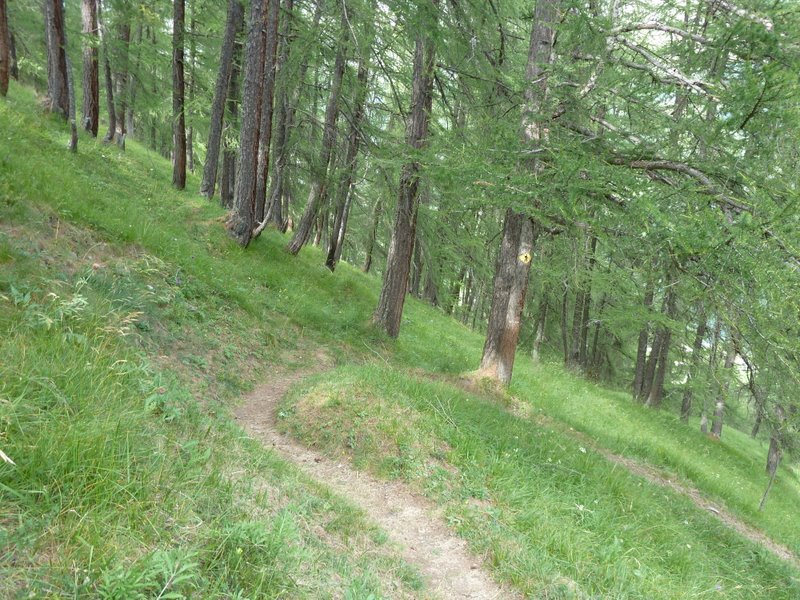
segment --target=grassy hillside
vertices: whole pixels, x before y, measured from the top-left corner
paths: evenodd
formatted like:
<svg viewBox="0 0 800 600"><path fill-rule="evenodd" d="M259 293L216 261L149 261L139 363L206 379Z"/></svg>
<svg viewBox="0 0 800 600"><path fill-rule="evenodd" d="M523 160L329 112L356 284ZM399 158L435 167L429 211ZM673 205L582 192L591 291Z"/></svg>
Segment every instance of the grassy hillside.
<svg viewBox="0 0 800 600"><path fill-rule="evenodd" d="M577 379L555 365L535 366L520 358L508 395L469 391L453 376L476 368L482 338L420 302L409 299L400 340L391 343L368 326L379 282L345 265L331 275L313 247L294 259L282 252L283 236L268 232L244 252L224 236L221 210L192 194L171 191L169 164L130 141L126 154L82 137L78 156L67 154L64 126L39 114L32 93L15 87L0 107L0 447L17 465L0 464L0 594L98 595L109 598L151 597L162 591L197 597L414 597L426 594L414 569L401 563L381 532L366 525L361 514L243 436L228 416L234 399L280 364L298 367L322 345L340 366L290 393L282 411L285 427L302 439L385 477L405 479L444 506L450 524L507 580L534 597L687 598L691 597L794 598L800 596L798 573L766 551L745 540L685 498L633 476L580 441L587 434L595 444L657 466L684 479L775 539L800 553L800 479L783 466L765 513L756 510L764 485L762 445L729 428L717 443L680 424L674 417L632 404L627 396Z"/></svg>

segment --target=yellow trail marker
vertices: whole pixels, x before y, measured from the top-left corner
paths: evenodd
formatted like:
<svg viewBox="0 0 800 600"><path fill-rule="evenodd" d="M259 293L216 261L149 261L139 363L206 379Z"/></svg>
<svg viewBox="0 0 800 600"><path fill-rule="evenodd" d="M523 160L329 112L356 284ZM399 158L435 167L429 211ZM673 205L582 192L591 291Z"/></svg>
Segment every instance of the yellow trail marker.
<svg viewBox="0 0 800 600"><path fill-rule="evenodd" d="M529 264L530 263L532 258L530 253L526 252L518 256L518 258L521 262L525 264Z"/></svg>

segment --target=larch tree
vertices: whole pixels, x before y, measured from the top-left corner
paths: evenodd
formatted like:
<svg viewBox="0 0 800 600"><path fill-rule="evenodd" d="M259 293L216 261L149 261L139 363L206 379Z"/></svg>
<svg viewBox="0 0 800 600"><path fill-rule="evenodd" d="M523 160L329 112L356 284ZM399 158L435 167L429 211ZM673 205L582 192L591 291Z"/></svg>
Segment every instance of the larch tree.
<svg viewBox="0 0 800 600"><path fill-rule="evenodd" d="M234 57L234 48L237 34L240 30L244 15L241 0L229 0L225 29L221 50L219 66L211 108L209 130L206 155L202 180L200 188L200 194L209 199L214 196L216 184L224 118L225 106L230 83Z"/></svg>
<svg viewBox="0 0 800 600"><path fill-rule="evenodd" d="M265 209L267 197L267 187L270 164L270 150L273 126L274 98L277 62L278 33L281 0L268 0L265 34L265 56L260 129L256 191L255 220L262 230L267 222L265 218ZM253 235L261 233L258 227Z"/></svg>
<svg viewBox="0 0 800 600"><path fill-rule="evenodd" d="M181 190L185 188L187 163L186 148L184 64L185 10L185 0L173 0L173 74L172 97L173 119L173 168L172 183L176 188Z"/></svg>
<svg viewBox="0 0 800 600"><path fill-rule="evenodd" d="M501 245L496 264L493 285L492 301L483 353L479 370L479 376L495 379L504 385L510 384L520 330L521 320L528 285L535 233L533 224L529 215L508 208L505 215ZM523 105L522 126L523 143L533 152L546 142L547 126L543 119L548 89L548 67L553 58L553 48L560 4L559 0L539 0L536 4L531 32L526 75L527 86ZM533 172L541 170L543 166L534 155L525 167ZM541 198L533 201L540 204Z"/></svg>
<svg viewBox="0 0 800 600"><path fill-rule="evenodd" d="M99 70L98 66L99 50L99 33L97 9L97 0L82 0L81 6L83 43L83 93L82 122L83 128L91 133L93 137L97 137L99 124Z"/></svg>
<svg viewBox="0 0 800 600"><path fill-rule="evenodd" d="M6 0L0 0L0 96L6 96L8 91L11 68L11 53L10 49L11 43L11 39L9 30L8 15Z"/></svg>
<svg viewBox="0 0 800 600"><path fill-rule="evenodd" d="M387 260L378 303L372 318L374 324L394 339L399 335L405 298L408 290L410 268L415 240L420 187L421 163L415 157L403 165L400 178L399 190ZM431 0L424 15L416 38L413 63L411 105L406 124L406 145L416 153L424 147L428 138L435 67L435 42L430 32L435 29L439 18L439 0Z"/></svg>
<svg viewBox="0 0 800 600"><path fill-rule="evenodd" d="M341 17L340 36L331 78L330 91L326 107L321 150L318 158L312 166L311 181L307 202L297 227L287 247L287 251L295 256L309 239L312 229L321 209L328 199L329 177L329 170L336 140L340 98L350 39L350 27L348 17L348 8L346 0L340 0Z"/></svg>
<svg viewBox="0 0 800 600"><path fill-rule="evenodd" d="M264 78L266 17L268 0L252 0L244 58L243 84L241 108L241 126L237 175L235 190L234 207L228 222L229 234L243 247L247 247L251 241L255 223L256 194L262 100Z"/></svg>
<svg viewBox="0 0 800 600"><path fill-rule="evenodd" d="M45 106L48 111L61 115L64 119L68 119L69 113L69 98L64 13L62 0L44 0L44 6L47 58L47 96L45 100Z"/></svg>
<svg viewBox="0 0 800 600"><path fill-rule="evenodd" d="M347 226L352 198L355 173L357 160L362 134L360 130L364 114L369 73L367 62L368 49L360 54L358 68L356 98L353 107L353 113L350 118L350 132L347 143L347 151L337 193L337 200L333 226L330 238L325 265L333 272L341 257Z"/></svg>
<svg viewBox="0 0 800 600"><path fill-rule="evenodd" d="M113 77L111 67L109 36L109 29L107 25L107 21L103 18L102 0L98 0L98 22L100 30L101 40L101 47L103 55L103 68L104 84L106 100L106 106L108 121L108 128L103 140L104 143L111 143L115 139L116 133L116 113L114 97L114 88Z"/></svg>

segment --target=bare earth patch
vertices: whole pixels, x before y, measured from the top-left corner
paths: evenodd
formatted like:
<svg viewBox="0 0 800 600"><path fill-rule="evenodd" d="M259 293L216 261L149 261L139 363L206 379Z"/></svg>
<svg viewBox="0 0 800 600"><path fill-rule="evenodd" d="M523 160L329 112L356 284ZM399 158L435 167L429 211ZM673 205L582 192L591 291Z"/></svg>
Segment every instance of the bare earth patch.
<svg viewBox="0 0 800 600"><path fill-rule="evenodd" d="M386 531L390 539L400 547L403 559L420 570L426 581L427 591L442 599L478 599L482 600L519 598L519 595L497 584L482 567L482 559L469 553L465 541L455 535L444 525L441 511L427 499L413 492L403 484L378 480L367 474L353 469L349 464L338 462L304 446L278 431L276 412L278 403L292 386L315 371L302 371L291 373L278 373L269 382L258 387L243 399L243 404L235 411L237 419L247 432L299 467L310 476L361 507L373 521Z"/></svg>

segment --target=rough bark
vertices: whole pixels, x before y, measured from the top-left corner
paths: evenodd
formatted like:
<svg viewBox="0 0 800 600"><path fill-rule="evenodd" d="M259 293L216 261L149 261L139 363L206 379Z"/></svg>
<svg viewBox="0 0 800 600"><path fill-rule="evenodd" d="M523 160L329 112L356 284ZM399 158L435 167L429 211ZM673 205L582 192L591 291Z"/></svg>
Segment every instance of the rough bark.
<svg viewBox="0 0 800 600"><path fill-rule="evenodd" d="M337 195L337 206L325 265L333 272L340 257L346 232L350 206L352 199L355 171L361 136L360 129L364 113L366 98L368 73L367 58L363 53L359 60L357 80L359 84L354 107L350 122L351 127L348 142L348 149Z"/></svg>
<svg viewBox="0 0 800 600"><path fill-rule="evenodd" d="M396 338L399 334L416 232L416 224L419 195L420 163L412 160L403 166L399 187L399 193L385 271L379 301L372 318L375 325L384 331L391 337ZM427 141L432 101L432 90L435 60L435 47L433 39L420 32L416 41L413 67L411 108L406 126L406 144L415 151L422 149ZM438 18L439 5L438 0L430 0Z"/></svg>
<svg viewBox="0 0 800 600"><path fill-rule="evenodd" d="M264 221L268 178L270 161L270 148L272 136L273 110L273 102L276 78L279 16L280 8L280 0L268 0L268 9L265 34L265 58L260 130L257 180L256 187L256 199L255 218L258 223Z"/></svg>
<svg viewBox="0 0 800 600"><path fill-rule="evenodd" d="M650 331L649 323L646 323L641 329L639 334L637 350L637 356L635 368L633 387L633 395L634 399L640 399L642 395L642 388L644 380L644 376L647 357L647 350L649 341ZM648 280L644 296L643 303L645 310L649 312L652 306L654 295L653 283L652 280Z"/></svg>
<svg viewBox="0 0 800 600"><path fill-rule="evenodd" d="M106 97L106 104L108 115L108 129L103 141L108 144L113 141L116 134L116 114L114 97L112 73L110 63L108 36L108 32L107 28L103 27L102 14L102 3L98 1L98 23L100 27L101 35L101 44L103 51L103 64L104 78Z"/></svg>
<svg viewBox="0 0 800 600"><path fill-rule="evenodd" d="M528 217L509 209L506 213L503 238L493 281L494 286L486 338L479 373L507 385L511 379L516 348L519 337L519 329L528 283L534 234L533 227ZM526 70L526 86L521 120L523 141L528 149L534 150L546 142L547 128L541 118L548 90L547 67L552 60L555 37L554 26L561 0L539 0L535 5ZM542 166L534 157L527 166L533 172L539 171Z"/></svg>
<svg viewBox="0 0 800 600"><path fill-rule="evenodd" d="M494 379L507 386L511 379L515 354L520 332L521 318L529 278L531 254L533 250L534 236L533 228L530 218L509 208L506 213L500 252L497 258L493 283L493 298L489 317L479 374Z"/></svg>
<svg viewBox="0 0 800 600"><path fill-rule="evenodd" d="M81 5L83 42L83 90L82 123L84 129L96 137L98 133L99 115L99 59L98 36L99 35L97 9L97 0L83 0Z"/></svg>
<svg viewBox="0 0 800 600"><path fill-rule="evenodd" d="M316 164L312 165L311 184L307 202L305 209L292 238L287 246L287 250L295 256L308 240L313 226L319 215L320 210L327 200L328 194L328 174L336 138L336 124L339 112L339 103L348 47L350 36L346 4L342 4L341 37L337 51L326 110L322 141L321 152Z"/></svg>
<svg viewBox="0 0 800 600"><path fill-rule="evenodd" d="M657 363L652 383L647 396L646 405L652 408L659 408L663 399L664 383L670 367L669 354L672 333L669 325L662 325L656 361ZM665 315L672 320L675 316L675 309L676 303L674 287L668 278L668 284L665 301Z"/></svg>
<svg viewBox="0 0 800 600"><path fill-rule="evenodd" d="M0 0L0 96L6 96L8 91L11 68L11 37L9 31L7 7L6 0Z"/></svg>
<svg viewBox="0 0 800 600"><path fill-rule="evenodd" d="M226 208L233 209L235 191L237 152L236 147L231 144L231 136L225 136L223 146L220 188L221 205ZM227 114L225 128L233 130L238 126L239 66L242 55L242 45L239 41L234 44L233 63L227 94Z"/></svg>
<svg viewBox="0 0 800 600"><path fill-rule="evenodd" d="M69 115L69 98L66 49L64 12L62 0L44 0L45 32L47 55L47 71L48 87L45 102L46 110L58 114L66 120Z"/></svg>
<svg viewBox="0 0 800 600"><path fill-rule="evenodd" d="M366 244L365 257L364 265L362 269L364 273L369 273L372 265L374 249L377 237L377 233L383 211L383 201L379 198L374 205L372 217L372 222Z"/></svg>
<svg viewBox="0 0 800 600"><path fill-rule="evenodd" d="M185 100L184 64L185 10L185 0L173 0L173 78L172 101L173 123L173 166L172 183L177 189L181 190L185 188L186 178L186 159Z"/></svg>
<svg viewBox="0 0 800 600"><path fill-rule="evenodd" d="M225 30L220 55L220 64L217 76L211 110L206 158L200 190L200 194L209 199L213 198L215 191L226 100L230 85L234 59L234 49L237 34L240 30L244 19L244 10L240 0L229 0Z"/></svg>
<svg viewBox="0 0 800 600"><path fill-rule="evenodd" d="M193 145L194 137L194 130L191 109L194 105L196 82L196 21L194 17L195 10L194 5L190 3L192 15L190 22L189 37L190 41L189 62L189 82L188 87L189 105L190 109L187 121L188 123L186 138L187 170L192 173L194 172L194 149Z"/></svg>
<svg viewBox="0 0 800 600"><path fill-rule="evenodd" d="M715 409L712 421L711 435L717 439L721 436L723 426L725 406L730 387L731 371L733 367L736 354L735 344L730 341L728 351L724 363L724 380L719 390L715 404Z"/></svg>
<svg viewBox="0 0 800 600"><path fill-rule="evenodd" d="M259 147L263 83L265 38L262 34L266 25L265 21L267 0L252 0L245 51L243 85L241 108L241 126L234 207L228 223L230 235L243 247L247 247L251 241L255 223L255 210L258 156Z"/></svg>
<svg viewBox="0 0 800 600"><path fill-rule="evenodd" d="M692 346L692 352L688 374L682 399L680 418L682 422L687 423L691 413L694 393L693 387L701 361L701 355L707 328L707 321L704 313L701 309L700 318Z"/></svg>

